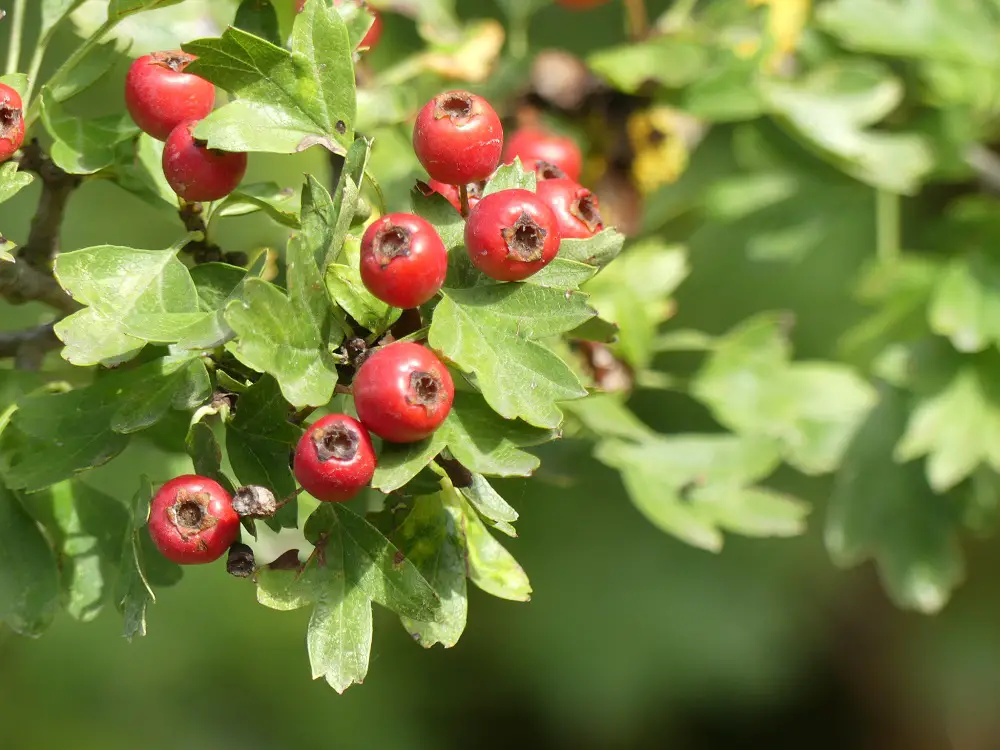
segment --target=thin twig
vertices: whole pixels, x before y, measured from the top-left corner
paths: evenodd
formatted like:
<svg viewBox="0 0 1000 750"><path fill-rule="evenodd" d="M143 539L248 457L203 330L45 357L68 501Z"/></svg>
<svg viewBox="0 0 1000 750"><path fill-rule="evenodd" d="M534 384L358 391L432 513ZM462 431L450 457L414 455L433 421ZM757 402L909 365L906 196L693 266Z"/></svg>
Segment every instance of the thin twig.
<svg viewBox="0 0 1000 750"><path fill-rule="evenodd" d="M23 370L36 370L40 368L43 359L48 352L59 347L61 343L54 333L52 323L32 328L18 331L0 333L0 358L15 358L15 368Z"/></svg>
<svg viewBox="0 0 1000 750"><path fill-rule="evenodd" d="M66 172L59 167L43 152L35 138L24 146L19 162L22 170L31 171L38 175L42 184L42 192L32 221L28 239L19 252L19 259L43 273L51 273L51 263L59 251L61 226L68 200L73 191L81 182L81 177Z"/></svg>
<svg viewBox="0 0 1000 750"><path fill-rule="evenodd" d="M8 74L18 72L20 61L23 31L25 26L26 6L26 0L14 0L13 19L13 23L9 43L5 72Z"/></svg>
<svg viewBox="0 0 1000 750"><path fill-rule="evenodd" d="M35 301L40 301L64 313L73 313L82 307L63 290L51 275L42 272L22 261L12 263L0 261L0 294L8 303L17 305Z"/></svg>
<svg viewBox="0 0 1000 750"><path fill-rule="evenodd" d="M470 205L467 185L463 184L458 186L460 200L461 214L462 216L468 218L470 211Z"/></svg>

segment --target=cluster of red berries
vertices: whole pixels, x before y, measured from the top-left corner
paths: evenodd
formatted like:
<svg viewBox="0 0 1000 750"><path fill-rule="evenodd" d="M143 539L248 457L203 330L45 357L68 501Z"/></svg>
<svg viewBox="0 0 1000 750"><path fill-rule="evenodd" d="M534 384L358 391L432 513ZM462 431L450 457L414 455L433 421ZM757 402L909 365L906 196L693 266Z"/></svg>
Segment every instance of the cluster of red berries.
<svg viewBox="0 0 1000 750"><path fill-rule="evenodd" d="M466 217L465 244L471 261L481 272L498 281L522 281L545 267L557 254L562 238L589 238L603 228L597 197L577 182L582 170L582 154L572 139L533 128L520 129L505 145L502 125L494 109L482 98L461 90L435 96L418 114L413 134L413 147L418 158L430 176L426 188L443 196ZM441 289L449 263L446 248L432 225L414 214L397 213L381 217L368 227L361 244L361 277L368 290L379 299L395 307L411 308L427 302ZM483 184L493 175L502 160L509 164L517 157L538 176L537 192L513 188L481 197Z"/></svg>
<svg viewBox="0 0 1000 750"><path fill-rule="evenodd" d="M212 111L215 101L215 88L211 83L184 70L196 57L180 51L156 52L139 58L129 68L125 85L125 100L128 111L139 128L154 138L165 142L162 160L163 173L170 186L179 197L190 202L217 201L232 192L242 180L247 168L247 154L210 149L206 142L195 138L193 132L198 123Z"/></svg>
<svg viewBox="0 0 1000 750"><path fill-rule="evenodd" d="M454 383L446 367L429 349L411 342L396 342L378 349L365 359L354 377L352 391L359 420L345 414L328 414L311 425L298 442L292 464L297 482L307 492L323 502L348 501L371 482L377 463L370 432L393 444L415 442L430 436L446 419L454 399ZM148 524L152 540L164 556L180 564L208 563L220 558L237 540L241 519L233 503L233 497L213 479L189 474L165 483L152 499Z"/></svg>

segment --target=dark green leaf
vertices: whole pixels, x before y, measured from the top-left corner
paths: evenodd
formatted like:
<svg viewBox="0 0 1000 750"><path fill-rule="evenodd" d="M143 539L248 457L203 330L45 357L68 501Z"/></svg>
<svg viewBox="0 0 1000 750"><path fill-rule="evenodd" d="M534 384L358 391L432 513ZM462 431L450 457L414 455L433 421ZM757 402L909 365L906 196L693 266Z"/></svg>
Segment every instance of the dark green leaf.
<svg viewBox="0 0 1000 750"><path fill-rule="evenodd" d="M185 443L187 453L191 457L194 473L216 480L231 493L235 490L232 484L221 470L222 452L211 426L201 421L191 424Z"/></svg>
<svg viewBox="0 0 1000 750"><path fill-rule="evenodd" d="M35 522L25 511L13 493L0 484L0 620L17 633L25 636L38 637L53 621L58 606L59 594L58 572L52 551Z"/></svg>
<svg viewBox="0 0 1000 750"><path fill-rule="evenodd" d="M490 525L508 536L517 537L512 523L518 519L518 512L504 500L481 474L472 473L472 484L456 488Z"/></svg>
<svg viewBox="0 0 1000 750"><path fill-rule="evenodd" d="M155 602L155 596L146 576L143 553L140 541L140 535L147 523L152 495L152 487L147 477L142 477L140 489L133 498L130 508L130 518L123 545L121 562L115 588L115 600L117 608L124 618L124 636L130 640L137 635L143 637L146 633L146 612L148 605Z"/></svg>
<svg viewBox="0 0 1000 750"><path fill-rule="evenodd" d="M113 115L92 119L84 119L66 112L46 86L41 90L42 116L46 129L54 140L50 154L57 166L71 174L92 174L111 166L115 161L118 144L132 139L139 133L139 129L128 115Z"/></svg>
<svg viewBox="0 0 1000 750"><path fill-rule="evenodd" d="M243 0L237 11L233 26L276 45L281 45L283 41L280 34L277 14L270 0Z"/></svg>

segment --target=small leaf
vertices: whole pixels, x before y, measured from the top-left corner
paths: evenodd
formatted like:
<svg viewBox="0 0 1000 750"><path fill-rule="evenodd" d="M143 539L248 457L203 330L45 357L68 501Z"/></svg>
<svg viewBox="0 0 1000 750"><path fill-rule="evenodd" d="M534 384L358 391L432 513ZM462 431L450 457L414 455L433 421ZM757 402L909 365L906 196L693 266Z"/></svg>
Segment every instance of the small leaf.
<svg viewBox="0 0 1000 750"><path fill-rule="evenodd" d="M359 205L361 185L368 166L373 140L360 136L351 144L341 168L337 186L332 199L329 236L326 245L313 246L322 267L340 258L348 231L356 215ZM317 184L311 177L307 184L315 193Z"/></svg>
<svg viewBox="0 0 1000 750"><path fill-rule="evenodd" d="M0 485L0 620L17 633L24 636L37 637L52 623L58 606L59 592L58 573L52 550L36 524L20 504L13 493Z"/></svg>
<svg viewBox="0 0 1000 750"><path fill-rule="evenodd" d="M473 473L471 485L456 488L462 495L492 527L511 537L517 536L512 523L518 519L518 512L503 499L482 475Z"/></svg>
<svg viewBox="0 0 1000 750"><path fill-rule="evenodd" d="M118 144L132 139L139 133L139 129L128 115L115 115L86 120L66 112L48 88L41 89L42 117L47 131L51 134L55 141L51 149L51 157L58 167L71 174L93 174L114 164Z"/></svg>
<svg viewBox="0 0 1000 750"><path fill-rule="evenodd" d="M332 263L327 266L325 279L326 287L331 299L352 317L360 325L375 334L380 334L389 328L399 317L402 311L383 302L370 293L362 281L359 268L360 258L360 240L350 239L344 248L344 255L348 265Z"/></svg>
<svg viewBox="0 0 1000 750"><path fill-rule="evenodd" d="M532 589L525 572L505 548L493 538L476 514L464 499L460 499L462 526L466 541L469 579L478 587L487 593L497 597L514 601L529 601Z"/></svg>
<svg viewBox="0 0 1000 750"><path fill-rule="evenodd" d="M373 630L371 600L358 588L347 586L342 576L329 585L323 598L317 602L309 622L307 637L308 651L314 679L322 677L339 693L343 693L350 685L363 682L368 670Z"/></svg>
<svg viewBox="0 0 1000 750"><path fill-rule="evenodd" d="M536 192L537 177L534 171L526 171L523 166L519 157L515 157L513 163L501 165L486 184L482 192L482 198L500 191L515 189L521 189Z"/></svg>
<svg viewBox="0 0 1000 750"><path fill-rule="evenodd" d="M559 251L559 258L576 261L585 264L602 268L618 256L624 244L625 237L614 229L610 228L602 231L588 239L576 239L570 238L562 240Z"/></svg>
<svg viewBox="0 0 1000 750"><path fill-rule="evenodd" d="M170 409L190 410L204 403L212 395L211 382L204 362L199 358L184 355L163 358L149 363L129 373L131 377L127 378L128 389L118 388L118 398L111 420L111 427L117 432L128 434L148 428L163 418Z"/></svg>
<svg viewBox="0 0 1000 750"><path fill-rule="evenodd" d="M647 82L657 83L668 88L680 88L695 82L705 73L709 60L705 45L694 40L681 39L674 36L661 36L647 42L606 49L591 55L588 59L589 67L619 90L633 95Z"/></svg>
<svg viewBox="0 0 1000 750"><path fill-rule="evenodd" d="M226 490L232 494L235 488L222 471L222 450L211 427L204 422L199 421L190 426L185 442L186 451L192 460L193 469L195 474L213 479L221 484Z"/></svg>
<svg viewBox="0 0 1000 750"><path fill-rule="evenodd" d="M0 203L4 202L8 200L33 182L34 178L32 174L27 172L19 171L17 163L9 162L0 166Z"/></svg>
<svg viewBox="0 0 1000 750"><path fill-rule="evenodd" d="M963 352L978 352L993 344L1000 343L1000 291L1000 265L985 253L976 252L968 256L953 258L937 283L928 313L931 328L935 333L948 337L957 350Z"/></svg>
<svg viewBox="0 0 1000 750"><path fill-rule="evenodd" d="M280 35L277 14L270 0L243 0L237 11L233 26L276 45L281 45L283 41Z"/></svg>
<svg viewBox="0 0 1000 750"><path fill-rule="evenodd" d="M217 204L212 213L212 218L223 217L240 216L262 211L279 224L295 229L300 227L298 197L293 188L285 188L273 182L264 182L241 186ZM267 2L267 0L247 0L247 2Z"/></svg>
<svg viewBox="0 0 1000 750"><path fill-rule="evenodd" d="M65 75L47 84L46 88L56 102L65 102L81 93L106 76L111 69L120 61L121 55L114 41L93 46L82 60Z"/></svg>
<svg viewBox="0 0 1000 750"><path fill-rule="evenodd" d="M130 508L130 517L122 550L122 558L115 587L116 606L124 619L124 635L129 640L136 636L144 636L146 632L146 612L148 605L155 602L155 596L146 577L143 553L140 544L140 533L147 524L152 496L152 487L147 477L142 477L140 489L133 498Z"/></svg>

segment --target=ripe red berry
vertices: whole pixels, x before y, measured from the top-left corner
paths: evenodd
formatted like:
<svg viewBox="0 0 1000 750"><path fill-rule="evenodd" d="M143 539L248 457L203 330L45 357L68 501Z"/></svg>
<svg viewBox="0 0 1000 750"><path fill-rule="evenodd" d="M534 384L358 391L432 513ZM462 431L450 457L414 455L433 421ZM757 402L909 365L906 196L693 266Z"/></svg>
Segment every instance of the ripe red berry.
<svg viewBox="0 0 1000 750"><path fill-rule="evenodd" d="M467 184L488 179L498 166L503 147L503 131L499 116L483 98L464 91L453 91L437 96L426 104L418 115L413 134L413 144L416 155L432 179L451 185Z"/></svg>
<svg viewBox="0 0 1000 750"><path fill-rule="evenodd" d="M451 203L457 211L461 212L461 202L460 198L459 187L455 185L449 185L430 178L426 184L432 192L435 192L441 195ZM471 208L478 204L485 186L485 181L480 181L467 185L468 200Z"/></svg>
<svg viewBox="0 0 1000 750"><path fill-rule="evenodd" d="M247 170L247 153L229 152L208 148L206 142L194 138L193 133L198 121L190 121L181 124L170 134L165 146L162 159L163 172L168 182L176 194L188 202L203 202L217 200L230 194L239 184Z"/></svg>
<svg viewBox="0 0 1000 750"><path fill-rule="evenodd" d="M21 146L24 139L25 128L22 99L16 90L5 84L0 83L0 162L6 162Z"/></svg>
<svg viewBox="0 0 1000 750"><path fill-rule="evenodd" d="M155 52L139 58L131 66L127 75L125 87L125 99L127 108L133 120L142 130L158 140L165 141L176 127L184 121L203 119L212 111L215 99L215 88L211 83L197 76L183 71L196 57L181 51Z"/></svg>
<svg viewBox="0 0 1000 750"><path fill-rule="evenodd" d="M366 287L375 297L395 307L406 308L417 307L432 298L442 286L447 272L448 260L447 250L434 227L421 217L411 214L397 213L383 216L369 226L362 238L360 261L361 278Z"/></svg>
<svg viewBox="0 0 1000 750"><path fill-rule="evenodd" d="M505 145L503 158L506 163L510 163L518 156L527 169L539 168L538 161L544 162L561 170L572 180L580 180L583 157L580 149L573 139L534 128L522 128L515 132Z"/></svg>
<svg viewBox="0 0 1000 750"><path fill-rule="evenodd" d="M595 194L570 179L552 179L538 182L537 194L549 207L556 217L561 239L576 238L585 240L605 228L599 210L599 201Z"/></svg>
<svg viewBox="0 0 1000 750"><path fill-rule="evenodd" d="M299 484L316 499L326 502L343 502L352 498L371 481L376 465L375 453L368 431L355 418L342 414L332 414L323 417L309 427L297 445L294 457L294 473Z"/></svg>
<svg viewBox="0 0 1000 750"><path fill-rule="evenodd" d="M166 482L154 496L151 502L148 526L150 535L155 545L165 557L179 564L198 564L211 562L222 556L238 537L240 528L239 517L232 507L232 498L224 488L212 479L195 475L184 475Z"/></svg>
<svg viewBox="0 0 1000 750"><path fill-rule="evenodd" d="M364 361L354 378L353 389L356 410L362 423L372 432L387 441L398 443L416 442L431 435L442 423L450 411L454 397L454 384L448 370L432 352L423 346L409 342L397 342L377 350Z"/></svg>
<svg viewBox="0 0 1000 750"><path fill-rule="evenodd" d="M471 260L477 268L491 278L503 281L518 281L529 277L547 265L557 254L561 240L557 219L546 203L536 194L526 190L516 189L494 193L482 199L469 216L465 230L465 244Z"/></svg>

